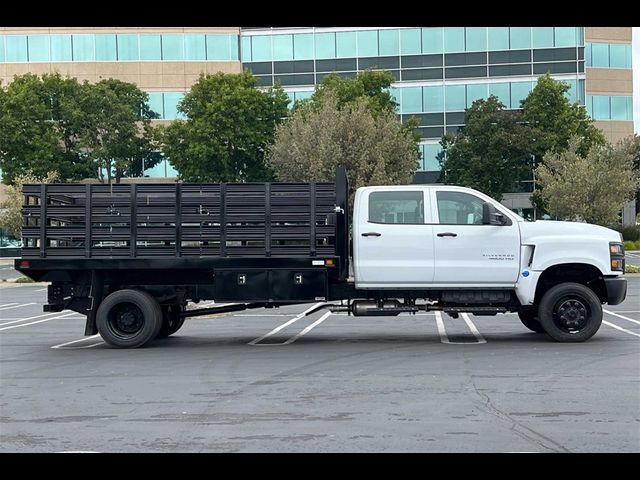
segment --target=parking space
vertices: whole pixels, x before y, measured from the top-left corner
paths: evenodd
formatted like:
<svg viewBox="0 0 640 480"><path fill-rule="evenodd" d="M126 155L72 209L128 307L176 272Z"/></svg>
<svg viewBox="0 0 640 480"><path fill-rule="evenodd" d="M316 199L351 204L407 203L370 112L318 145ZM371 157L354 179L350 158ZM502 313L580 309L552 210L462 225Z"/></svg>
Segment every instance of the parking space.
<svg viewBox="0 0 640 480"><path fill-rule="evenodd" d="M43 313L44 285L15 285L0 287L0 451L153 451L157 452L238 451L578 451L637 451L640 447L640 277L630 277L628 299L619 306L605 306L604 324L594 338L584 344L560 344L525 329L514 314L481 317L463 314L457 319L435 312L389 317L356 317L319 311L307 317L300 315L313 304L189 319L176 335L136 350L110 349L99 336L83 337L84 317L73 312Z"/></svg>

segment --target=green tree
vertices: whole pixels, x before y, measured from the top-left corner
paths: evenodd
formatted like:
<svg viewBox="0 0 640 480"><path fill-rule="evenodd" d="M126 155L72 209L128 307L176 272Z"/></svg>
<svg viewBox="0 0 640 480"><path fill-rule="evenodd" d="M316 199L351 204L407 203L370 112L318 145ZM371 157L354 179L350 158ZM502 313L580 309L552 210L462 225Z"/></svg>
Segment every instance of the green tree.
<svg viewBox="0 0 640 480"><path fill-rule="evenodd" d="M272 173L267 167L264 160L266 146L273 141L277 124L287 115L288 97L279 86L263 90L258 89L256 80L251 73L229 74L202 75L178 106L178 110L187 120L177 120L164 129L162 137L165 152L179 173L181 179L190 182L229 182L264 181L272 178Z"/></svg>
<svg viewBox="0 0 640 480"><path fill-rule="evenodd" d="M327 75L317 87L310 99L303 101L302 105L306 103L314 108L321 107L328 92L332 93L337 100L339 110L349 104L367 99L367 106L374 115L378 115L384 112L396 112L398 105L391 96L390 88L395 79L390 72L384 71L365 70L358 73L355 78L345 78L333 73Z"/></svg>
<svg viewBox="0 0 640 480"><path fill-rule="evenodd" d="M82 84L83 94L79 103L86 119L80 131L80 141L87 159L93 164L95 175L103 182L111 183L113 178L118 184L126 171L130 171L133 164L142 159L148 159L153 163L154 135L150 120L158 116L148 107L148 95L133 84L114 79L107 79L94 84Z"/></svg>
<svg viewBox="0 0 640 480"><path fill-rule="evenodd" d="M566 96L571 86L567 83L553 79L550 74L539 76L536 86L522 102L522 121L526 122L535 132L535 140L532 144L532 152L535 156L538 164L546 152L560 152L567 149L570 140L573 136L578 139L578 152L582 155L586 155L590 148L596 145L602 145L606 143L603 133L594 125L585 108L577 102L572 104Z"/></svg>
<svg viewBox="0 0 640 480"><path fill-rule="evenodd" d="M18 76L6 87L0 87L0 167L3 172L3 181L10 184L14 182L15 177L24 174L30 170L36 175L43 176L53 167L57 170L62 181L77 180L85 177L91 173L89 161L82 155L78 140L78 130L84 121L84 116L78 105L82 87L76 79L62 77L58 74L38 76L31 74Z"/></svg>
<svg viewBox="0 0 640 480"><path fill-rule="evenodd" d="M533 137L532 130L521 122L521 116L519 112L508 111L498 98L492 95L486 100L477 100L465 111L465 127L455 135L445 135L441 143L446 154L441 163L441 180L447 183L464 185L479 190L500 201L504 193L512 191L516 188L519 181L532 168L530 145Z"/></svg>
<svg viewBox="0 0 640 480"><path fill-rule="evenodd" d="M58 176L57 172L51 171L43 176L36 175L29 170L23 174L15 175L13 184L7 187L7 198L0 205L2 212L0 215L0 228L6 229L9 233L17 238L21 238L22 226L23 222L22 217L22 213L23 199L22 188L24 184L28 184L51 183L57 180Z"/></svg>
<svg viewBox="0 0 640 480"><path fill-rule="evenodd" d="M418 150L414 139L394 113L387 111L373 115L365 98L353 101L340 107L339 100L333 92L326 92L321 106L316 109L297 109L288 120L277 128L275 143L268 148L268 159L279 180L287 182L332 181L335 177L335 167L340 164L347 168L352 193L359 187L367 185L408 184L417 167Z"/></svg>
<svg viewBox="0 0 640 480"><path fill-rule="evenodd" d="M548 152L544 157L544 162L536 168L536 176L543 189L541 194L547 205L550 213L562 219L583 221L606 226L611 226L617 223L619 213L625 202L631 199L640 185L640 178L633 168L633 158L626 146L622 142L615 145L593 146L584 157L580 152L581 140L575 137L570 139L567 149L561 152Z"/></svg>

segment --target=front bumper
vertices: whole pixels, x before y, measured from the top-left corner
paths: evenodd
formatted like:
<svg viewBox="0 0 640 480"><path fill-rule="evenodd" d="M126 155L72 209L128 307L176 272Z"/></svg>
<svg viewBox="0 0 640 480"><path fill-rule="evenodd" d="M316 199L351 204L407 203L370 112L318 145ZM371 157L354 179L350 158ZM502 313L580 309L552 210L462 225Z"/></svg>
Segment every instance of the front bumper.
<svg viewBox="0 0 640 480"><path fill-rule="evenodd" d="M604 279L607 291L607 303L610 305L617 305L621 303L625 300L626 296L627 288L627 279L623 277L615 277L613 278L606 278Z"/></svg>

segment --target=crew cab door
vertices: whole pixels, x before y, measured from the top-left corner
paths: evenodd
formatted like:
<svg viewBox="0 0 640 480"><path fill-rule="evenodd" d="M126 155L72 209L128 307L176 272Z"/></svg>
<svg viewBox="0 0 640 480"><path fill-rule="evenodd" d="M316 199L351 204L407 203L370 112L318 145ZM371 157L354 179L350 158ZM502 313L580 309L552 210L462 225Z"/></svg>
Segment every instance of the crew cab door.
<svg viewBox="0 0 640 480"><path fill-rule="evenodd" d="M519 272L520 235L517 223L505 216L507 223L503 225L483 225L483 199L468 192L440 189L433 189L431 193L432 213L434 220L434 242L435 263L434 284L488 286L492 285L499 286L512 285L517 281Z"/></svg>
<svg viewBox="0 0 640 480"><path fill-rule="evenodd" d="M434 273L434 256L433 225L429 225L431 210L428 205L429 196L424 189L416 187L404 189L384 189L366 188L357 192L353 234L355 279L357 288L388 288L425 286L432 282Z"/></svg>

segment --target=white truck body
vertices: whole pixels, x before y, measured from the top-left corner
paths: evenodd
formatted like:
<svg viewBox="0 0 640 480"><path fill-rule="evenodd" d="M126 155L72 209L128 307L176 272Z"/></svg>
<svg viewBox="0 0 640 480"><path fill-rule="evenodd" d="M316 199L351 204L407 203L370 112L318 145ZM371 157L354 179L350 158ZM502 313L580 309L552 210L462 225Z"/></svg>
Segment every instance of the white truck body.
<svg viewBox="0 0 640 480"><path fill-rule="evenodd" d="M621 243L621 235L613 230L592 224L554 221L528 222L490 197L470 188L440 185L362 187L356 191L354 206L353 233L355 283L357 289L440 288L490 288L513 289L522 305L533 305L539 278L543 272L556 265L576 264L593 266L604 276L622 276L622 271L611 269L610 243ZM482 224L482 205L486 201L505 219L504 224Z"/></svg>

